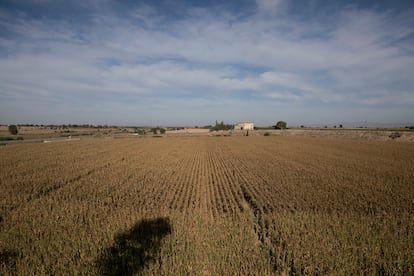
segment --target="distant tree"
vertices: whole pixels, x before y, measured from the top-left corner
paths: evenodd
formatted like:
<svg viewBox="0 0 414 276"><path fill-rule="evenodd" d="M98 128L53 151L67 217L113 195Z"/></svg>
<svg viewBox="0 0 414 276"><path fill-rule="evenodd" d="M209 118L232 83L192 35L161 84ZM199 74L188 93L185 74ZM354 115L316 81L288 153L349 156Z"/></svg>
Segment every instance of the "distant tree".
<svg viewBox="0 0 414 276"><path fill-rule="evenodd" d="M165 134L166 130L164 128L160 128L160 132L161 134Z"/></svg>
<svg viewBox="0 0 414 276"><path fill-rule="evenodd" d="M16 135L18 133L18 129L16 125L9 125L8 128L9 132L13 135Z"/></svg>
<svg viewBox="0 0 414 276"><path fill-rule="evenodd" d="M157 134L158 130L158 128L153 128L152 127L151 132L153 132L153 134Z"/></svg>
<svg viewBox="0 0 414 276"><path fill-rule="evenodd" d="M140 128L135 128L134 132L140 135L145 135L145 130Z"/></svg>
<svg viewBox="0 0 414 276"><path fill-rule="evenodd" d="M339 128L343 128L343 125L341 124L340 123Z"/></svg>
<svg viewBox="0 0 414 276"><path fill-rule="evenodd" d="M287 127L287 123L284 121L278 121L274 127L276 129L286 129Z"/></svg>
<svg viewBox="0 0 414 276"><path fill-rule="evenodd" d="M227 124L225 124L222 120L219 124L216 119L216 124L215 126L210 128L210 131L228 130L229 130L233 128L233 125Z"/></svg>

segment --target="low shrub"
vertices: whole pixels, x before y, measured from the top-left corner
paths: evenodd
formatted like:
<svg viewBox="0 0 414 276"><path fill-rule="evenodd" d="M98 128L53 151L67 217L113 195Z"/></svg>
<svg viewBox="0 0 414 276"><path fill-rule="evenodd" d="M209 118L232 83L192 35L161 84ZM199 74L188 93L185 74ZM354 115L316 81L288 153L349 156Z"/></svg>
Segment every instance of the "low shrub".
<svg viewBox="0 0 414 276"><path fill-rule="evenodd" d="M401 134L398 132L393 132L390 136L389 134L389 138L394 139L401 137Z"/></svg>

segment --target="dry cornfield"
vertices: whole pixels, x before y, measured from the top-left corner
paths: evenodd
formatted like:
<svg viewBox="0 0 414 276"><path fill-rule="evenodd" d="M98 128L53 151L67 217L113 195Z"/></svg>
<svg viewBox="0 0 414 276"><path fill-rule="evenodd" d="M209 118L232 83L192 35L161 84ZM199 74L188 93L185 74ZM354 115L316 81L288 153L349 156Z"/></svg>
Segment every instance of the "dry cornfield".
<svg viewBox="0 0 414 276"><path fill-rule="evenodd" d="M88 139L64 143L30 144L0 147L0 275L58 274L99 274L106 275L127 274L202 274L209 275L232 274L414 274L414 143L295 137L251 137L188 137L112 139Z"/></svg>

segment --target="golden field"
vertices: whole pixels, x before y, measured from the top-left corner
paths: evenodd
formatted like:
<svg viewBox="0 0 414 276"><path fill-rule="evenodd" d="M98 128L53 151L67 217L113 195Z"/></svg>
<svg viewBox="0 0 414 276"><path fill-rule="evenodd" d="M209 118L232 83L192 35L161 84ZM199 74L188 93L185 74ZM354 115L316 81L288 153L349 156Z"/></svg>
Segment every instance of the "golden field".
<svg viewBox="0 0 414 276"><path fill-rule="evenodd" d="M194 275L251 274L382 274L405 275L414 273L414 143L323 138L270 136L234 137L170 137L158 138L90 139L59 143L11 145L0 147L0 275L58 274L126 275L143 274L190 274Z"/></svg>

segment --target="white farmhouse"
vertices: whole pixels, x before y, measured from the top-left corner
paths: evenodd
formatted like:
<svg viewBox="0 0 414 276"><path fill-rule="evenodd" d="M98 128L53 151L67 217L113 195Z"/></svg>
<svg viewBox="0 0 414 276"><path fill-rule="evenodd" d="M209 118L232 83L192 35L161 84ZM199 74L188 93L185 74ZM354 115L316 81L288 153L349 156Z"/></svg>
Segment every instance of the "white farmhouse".
<svg viewBox="0 0 414 276"><path fill-rule="evenodd" d="M241 122L237 123L234 127L235 130L253 130L254 128L254 124L251 122Z"/></svg>

